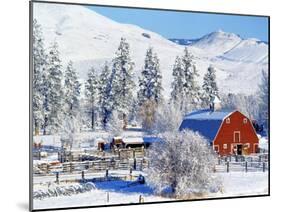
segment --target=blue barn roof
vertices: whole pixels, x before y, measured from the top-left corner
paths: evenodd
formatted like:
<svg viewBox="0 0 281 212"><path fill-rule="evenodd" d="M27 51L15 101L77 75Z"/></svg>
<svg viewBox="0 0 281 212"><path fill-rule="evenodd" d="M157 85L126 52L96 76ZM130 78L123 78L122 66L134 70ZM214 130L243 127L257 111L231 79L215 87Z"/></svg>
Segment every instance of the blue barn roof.
<svg viewBox="0 0 281 212"><path fill-rule="evenodd" d="M190 113L185 116L184 119L181 124L179 129L181 130L188 129L199 133L203 136L211 143L212 143L221 125L221 124L225 117L229 116L233 111L214 111L207 109L205 110L201 110Z"/></svg>

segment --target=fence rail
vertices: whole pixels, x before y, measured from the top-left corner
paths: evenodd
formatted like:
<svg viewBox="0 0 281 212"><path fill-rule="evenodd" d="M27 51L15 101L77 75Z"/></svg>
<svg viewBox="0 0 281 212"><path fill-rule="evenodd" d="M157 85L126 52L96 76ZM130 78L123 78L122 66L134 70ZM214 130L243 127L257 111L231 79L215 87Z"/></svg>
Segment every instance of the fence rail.
<svg viewBox="0 0 281 212"><path fill-rule="evenodd" d="M221 163L216 165L214 169L215 172L264 172L268 171L268 162L247 162L249 161L241 162L232 162L226 161L228 162L221 162Z"/></svg>
<svg viewBox="0 0 281 212"><path fill-rule="evenodd" d="M144 158L124 159L122 160L111 158L112 159L98 160L92 161L72 162L68 162L56 164L53 165L48 163L41 163L34 166L34 173L37 175L41 175L59 172L68 173L74 173L74 172L87 170L93 172L97 172L109 170L131 170L129 169L142 171L144 169L148 167L148 159Z"/></svg>

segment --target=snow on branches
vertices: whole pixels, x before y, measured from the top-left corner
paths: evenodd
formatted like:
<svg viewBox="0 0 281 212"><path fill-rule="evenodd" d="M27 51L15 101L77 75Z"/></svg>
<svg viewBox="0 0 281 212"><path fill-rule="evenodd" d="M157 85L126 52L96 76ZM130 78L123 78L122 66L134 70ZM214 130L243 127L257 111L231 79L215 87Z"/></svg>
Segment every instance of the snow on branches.
<svg viewBox="0 0 281 212"><path fill-rule="evenodd" d="M188 198L195 195L201 195L208 192L215 192L219 190L221 186L219 179L215 177L213 170L216 162L216 156L208 144L204 137L191 131L183 131L181 132L166 132L161 135L162 142L160 142L150 148L148 153L150 162L149 170L147 171L148 175L148 182L155 190L157 194L167 195L167 191L170 196L177 198Z"/></svg>

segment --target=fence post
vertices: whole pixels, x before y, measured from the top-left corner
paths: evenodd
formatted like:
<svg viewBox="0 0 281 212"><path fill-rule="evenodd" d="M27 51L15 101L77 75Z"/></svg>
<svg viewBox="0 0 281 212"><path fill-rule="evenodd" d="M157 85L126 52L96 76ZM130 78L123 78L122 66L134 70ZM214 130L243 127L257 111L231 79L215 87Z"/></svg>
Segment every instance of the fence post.
<svg viewBox="0 0 281 212"><path fill-rule="evenodd" d="M141 172L143 168L143 159L141 159L140 170Z"/></svg>
<svg viewBox="0 0 281 212"><path fill-rule="evenodd" d="M263 172L265 172L265 162L263 162Z"/></svg>
<svg viewBox="0 0 281 212"><path fill-rule="evenodd" d="M109 192L107 192L107 204L109 201Z"/></svg>
<svg viewBox="0 0 281 212"><path fill-rule="evenodd" d="M143 203L144 201L143 197L142 196L141 194L139 197L139 203Z"/></svg>
<svg viewBox="0 0 281 212"><path fill-rule="evenodd" d="M56 172L56 183L59 184L59 172Z"/></svg>
<svg viewBox="0 0 281 212"><path fill-rule="evenodd" d="M137 166L136 162L136 158L134 158L134 162L133 166L134 170L136 170L136 166Z"/></svg>
<svg viewBox="0 0 281 212"><path fill-rule="evenodd" d="M74 163L70 162L70 173L74 172L73 171L73 164Z"/></svg>
<svg viewBox="0 0 281 212"><path fill-rule="evenodd" d="M248 169L248 164L246 160L245 165L245 170L247 173Z"/></svg>
<svg viewBox="0 0 281 212"><path fill-rule="evenodd" d="M229 162L226 163L227 167L227 172L229 172Z"/></svg>
<svg viewBox="0 0 281 212"><path fill-rule="evenodd" d="M84 169L81 174L82 180L84 183L85 181Z"/></svg>

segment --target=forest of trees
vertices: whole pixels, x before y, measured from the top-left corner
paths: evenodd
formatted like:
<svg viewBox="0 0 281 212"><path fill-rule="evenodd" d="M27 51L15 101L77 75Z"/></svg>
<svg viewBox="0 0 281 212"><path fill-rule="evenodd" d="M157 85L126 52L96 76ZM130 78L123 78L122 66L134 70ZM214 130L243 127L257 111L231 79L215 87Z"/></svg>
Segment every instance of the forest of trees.
<svg viewBox="0 0 281 212"><path fill-rule="evenodd" d="M218 96L222 101L224 109L238 109L250 117L261 122L267 126L268 114L268 78L267 73L263 71L260 88L255 95L233 94L226 94L219 91L216 79L216 68L210 65L203 76L203 85L198 84L199 74L192 55L185 47L183 54L176 57L173 68L171 71L173 79L171 87L170 99L163 98L163 89L161 68L159 58L157 54L152 47L147 49L143 66L139 79L135 81L135 65L131 57L130 46L125 37L121 38L120 43L111 61L107 61L97 70L92 66L88 71L87 78L84 82L80 79L72 61L62 61L68 62L66 68L63 68L58 43L54 42L47 48L44 43L41 26L34 19L33 38L33 112L34 134L56 134L62 132L67 128L77 132L83 128L94 130L98 127L110 130L115 134L131 122L141 123L143 128L148 131L152 130L161 131L168 125L164 126L166 114L171 118L175 117L176 121L169 124L173 129L184 114L196 109L207 108L214 97ZM122 126L114 126L116 124Z"/></svg>

